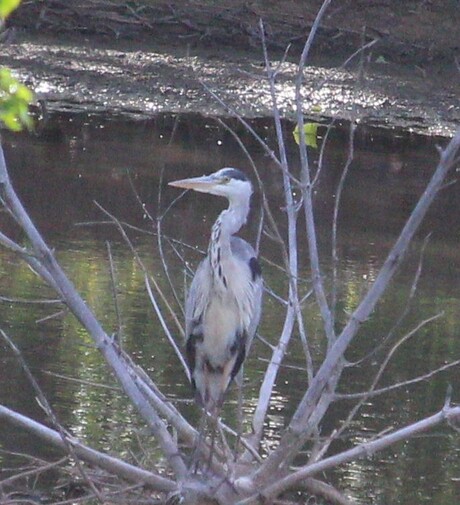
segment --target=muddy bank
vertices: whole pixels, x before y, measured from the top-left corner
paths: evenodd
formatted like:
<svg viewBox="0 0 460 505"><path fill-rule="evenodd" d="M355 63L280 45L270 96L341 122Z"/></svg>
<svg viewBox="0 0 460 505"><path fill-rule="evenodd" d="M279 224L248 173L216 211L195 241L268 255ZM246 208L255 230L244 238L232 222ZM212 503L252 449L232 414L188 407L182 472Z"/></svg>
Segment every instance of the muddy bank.
<svg viewBox="0 0 460 505"><path fill-rule="evenodd" d="M28 26L18 17L18 27L12 41L2 46L0 64L12 67L36 92L37 98L45 101L50 111L89 111L147 117L160 112L197 112L207 115L223 115L237 113L247 117L271 115L271 100L264 72L261 51L257 45L254 29L258 12L233 9L233 14L240 17L239 31L235 28L232 38L223 39L219 17L207 29L214 36L195 33L210 11L198 8L179 23L159 24L153 37L132 23L126 25L122 36L96 33L98 29L66 29L63 16L60 31L49 10L40 25ZM332 117L348 120L354 118L364 124L403 128L430 135L448 136L460 126L460 96L458 88L458 72L455 68L455 42L446 30L436 40L437 60L428 57L425 50L409 29L404 40L384 36L386 45L379 39L366 56L364 77L358 78L357 58L345 68L339 66L353 50L363 10L349 29L349 43L343 43L347 9L342 9L342 15L326 18L326 35L322 32L305 75L304 98L304 113L318 120L327 120ZM284 117L294 117L294 85L297 54L302 41L301 30L307 31L312 12L308 11L309 16L280 16L279 9L280 2L267 2L263 5L273 5L271 13L265 13L269 27L274 26L273 16L286 27L284 32L272 29L269 35L274 65L279 62L283 54L277 47L275 34L279 35L280 45L286 42L287 32L295 42L285 62L281 65L278 80L278 102ZM375 22L386 17L387 22L395 16L383 3L380 12L373 10ZM211 92L216 93L228 108L213 97ZM300 2L287 2L293 10ZM196 36L187 37L187 26ZM444 20L453 19L446 10ZM405 48L402 57L396 47ZM105 26L99 17L99 27ZM184 22L193 18L194 24ZM337 39L342 40L339 50ZM242 32L247 35L245 44ZM382 27L372 28L382 32Z"/></svg>

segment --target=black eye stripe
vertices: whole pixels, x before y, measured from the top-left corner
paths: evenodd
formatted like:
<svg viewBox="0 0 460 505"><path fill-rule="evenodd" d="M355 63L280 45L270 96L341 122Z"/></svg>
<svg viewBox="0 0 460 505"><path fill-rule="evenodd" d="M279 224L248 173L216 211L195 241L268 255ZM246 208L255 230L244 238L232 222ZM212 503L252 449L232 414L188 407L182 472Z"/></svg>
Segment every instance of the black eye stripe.
<svg viewBox="0 0 460 505"><path fill-rule="evenodd" d="M241 171L237 169L233 168L227 168L229 169L225 169L222 175L231 179L234 179L244 181L248 181L248 179L245 174Z"/></svg>

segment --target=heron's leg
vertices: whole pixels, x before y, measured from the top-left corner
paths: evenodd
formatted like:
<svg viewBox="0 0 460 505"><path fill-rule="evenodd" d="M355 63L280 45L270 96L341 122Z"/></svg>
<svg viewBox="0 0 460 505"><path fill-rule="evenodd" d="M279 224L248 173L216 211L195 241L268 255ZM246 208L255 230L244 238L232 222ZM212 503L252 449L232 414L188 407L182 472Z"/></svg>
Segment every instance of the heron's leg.
<svg viewBox="0 0 460 505"><path fill-rule="evenodd" d="M211 438L210 443L210 450L209 455L206 472L211 468L213 458L215 450L216 436L218 421L218 410L215 410L211 413L206 413L209 417L210 434Z"/></svg>
<svg viewBox="0 0 460 505"><path fill-rule="evenodd" d="M238 373L235 378L236 383L238 392L237 395L237 435L235 443L234 452L234 459L237 460L240 442L242 436L243 428L243 369L244 365L242 365Z"/></svg>
<svg viewBox="0 0 460 505"><path fill-rule="evenodd" d="M207 415L206 411L202 408L198 429L198 436L194 444L191 455L190 466L190 470L194 475L198 472L201 455L203 453L202 448L205 442L205 438L207 423Z"/></svg>

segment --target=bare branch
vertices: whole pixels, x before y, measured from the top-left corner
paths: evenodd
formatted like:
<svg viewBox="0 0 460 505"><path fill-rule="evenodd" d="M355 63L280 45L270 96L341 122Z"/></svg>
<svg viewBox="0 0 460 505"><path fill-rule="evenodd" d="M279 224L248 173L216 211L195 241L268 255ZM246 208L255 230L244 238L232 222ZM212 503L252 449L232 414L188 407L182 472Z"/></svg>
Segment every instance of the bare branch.
<svg viewBox="0 0 460 505"><path fill-rule="evenodd" d="M281 492L294 487L306 478L341 464L374 454L387 448L394 444L408 439L427 431L444 422L452 423L460 421L460 407L451 407L447 406L437 413L386 435L382 436L371 442L362 444L352 449L343 452L302 468L283 478L271 485L267 486L263 492L263 495L269 502L271 498L278 496ZM254 502L246 500L240 503L248 504Z"/></svg>
<svg viewBox="0 0 460 505"><path fill-rule="evenodd" d="M253 433L249 438L250 444L255 447L258 447L263 433L265 419L268 409L272 392L281 363L286 352L287 346L291 337L295 322L295 312L292 305L288 305L287 311L282 332L278 344L273 351L271 359L264 376L263 382L260 389L258 402L253 417L252 425L253 429Z"/></svg>
<svg viewBox="0 0 460 505"><path fill-rule="evenodd" d="M278 344L273 353L260 390L258 402L253 419L253 434L250 439L252 445L256 447L259 445L268 408L270 399L279 369L287 349L293 330L296 319L297 319L303 340L307 363L308 376L312 378L312 360L308 347L302 317L298 293L298 256L296 224L297 218L296 206L294 201L285 145L283 136L280 113L277 104L277 98L275 88L275 73L271 69L264 37L264 27L260 21L260 30L267 74L269 82L275 126L279 148L280 166L282 171L284 194L288 224L287 267L289 278L289 292L288 296L289 304L286 314L283 329Z"/></svg>
<svg viewBox="0 0 460 505"><path fill-rule="evenodd" d="M131 465L121 460L89 448L79 442L72 437L69 441L72 445L75 454L82 460L97 466L130 482L143 483L148 487L160 491L171 492L177 489L176 483L171 480ZM66 446L59 433L37 422L6 407L0 405L0 419L30 432L37 436L47 443L61 450L66 451Z"/></svg>
<svg viewBox="0 0 460 505"><path fill-rule="evenodd" d="M121 317L120 306L118 302L117 282L114 261L113 263L112 247L109 241L106 242L107 250L107 254L109 258L110 274L110 280L112 288L112 294L113 302L115 309L115 313L117 317L117 330L118 344L121 348L123 345L123 325Z"/></svg>
<svg viewBox="0 0 460 505"><path fill-rule="evenodd" d="M0 334L7 343L20 363L22 368L34 390L39 404L42 408L53 425L56 428L68 454L72 457L79 472L82 478L92 491L101 504L105 501L102 495L88 476L72 446L69 433L63 428L51 406L47 400L45 395L30 370L21 352L6 333L0 328Z"/></svg>
<svg viewBox="0 0 460 505"><path fill-rule="evenodd" d="M56 260L22 205L11 184L7 171L3 150L0 145L0 192L4 203L15 216L17 221L29 238L38 267L46 280L50 279L53 287L57 290L73 313L90 334L125 391L154 434L169 463L179 478L185 476L187 469L179 453L177 445L168 431L166 426L157 413L144 399L136 384L127 372L126 366L120 358L119 351L103 329L91 310L87 306Z"/></svg>
<svg viewBox="0 0 460 505"><path fill-rule="evenodd" d="M185 374L190 383L191 380L190 372L184 357L171 334L167 325L164 319L159 306L152 292L149 279L147 275L145 275L144 279L146 287L150 300L152 304L162 327L169 341L181 364Z"/></svg>
<svg viewBox="0 0 460 505"><path fill-rule="evenodd" d="M366 355L355 362L350 363L346 366L354 366L364 362L377 353L393 336L402 323L409 312L413 300L416 294L418 284L422 271L424 252L430 236L428 235L425 239L421 248L420 256L416 272L412 282L409 294L406 299L403 310L397 319L385 338ZM434 317L442 316L442 313L441 313ZM429 322L431 318L430 319L425 322ZM422 320L422 325L424 324Z"/></svg>
<svg viewBox="0 0 460 505"><path fill-rule="evenodd" d="M117 227L121 235L129 247L135 258L137 263L144 273L145 275L149 275L149 278L155 289L160 296L161 299L178 328L182 336L184 337L184 331L181 324L178 319L176 315L167 298L156 281L148 272L135 248L126 233L120 221L116 217L111 214L105 209L96 201L95 204L104 214L110 218Z"/></svg>
<svg viewBox="0 0 460 505"><path fill-rule="evenodd" d="M336 394L334 399L340 400L345 399L343 400L353 399L370 398L393 391L393 390L405 387L421 382L426 381L432 377L440 373L455 367L460 366L460 360L455 360L455 361L448 363L426 373L410 379L396 383L390 385L382 388L363 392L345 394Z"/></svg>
<svg viewBox="0 0 460 505"><path fill-rule="evenodd" d="M312 478L307 478L300 483L301 486L308 490L312 494L316 496L320 496L325 497L329 504L336 505L353 505L355 502L346 498L346 497L335 488L331 485L324 482L320 480Z"/></svg>
<svg viewBox="0 0 460 505"><path fill-rule="evenodd" d="M45 266L40 263L33 252L26 248L20 246L4 234L0 232L0 245L18 254L22 259L28 263L32 270L42 277L58 294L61 294L59 286L57 286L54 280L45 267ZM3 164L4 162L3 153L0 153L0 169L3 157Z"/></svg>
<svg viewBox="0 0 460 505"><path fill-rule="evenodd" d="M168 399L158 388L144 370L133 362L129 355L123 352L121 357L127 364L129 372L147 401L166 419L168 423L172 425L182 440L189 445L193 445L197 436L197 432L184 418L175 407Z"/></svg>
<svg viewBox="0 0 460 505"><path fill-rule="evenodd" d="M30 305L28 304L47 305L54 305L63 303L61 299L35 299L17 298L13 298L0 295L0 302Z"/></svg>
<svg viewBox="0 0 460 505"><path fill-rule="evenodd" d="M442 316L442 313L422 321L414 328L399 340L392 348L381 365L373 380L371 385L365 393L358 394L355 398L359 399L358 403L354 405L347 417L342 423L340 428L336 429L325 442L320 452L310 459L310 462L318 460L328 449L333 440L338 438L349 426L356 414L367 399L376 395L385 393L398 388L419 382L423 380L424 376L418 377L414 379L383 388L377 391L375 389L376 386L392 357L396 352L399 347L413 336L424 326ZM439 369L426 374L429 377L442 370ZM454 365L450 364L450 366L440 367L444 370ZM335 399L339 399L340 395L335 394ZM347 397L350 398L355 395L351 395Z"/></svg>
<svg viewBox="0 0 460 505"><path fill-rule="evenodd" d="M264 464L256 473L256 478L264 480L278 468L282 461L286 460L287 455L297 451L303 444L306 436L311 428L310 418L314 412L323 393L326 389L330 378L342 359L345 351L364 321L368 318L402 261L409 244L433 200L441 188L445 177L454 164L460 147L460 129L445 149L441 153L441 159L429 183L384 263L376 279L351 317L340 335L328 353L313 381L299 404L288 429L283 436L277 449L269 456Z"/></svg>
<svg viewBox="0 0 460 505"><path fill-rule="evenodd" d="M174 283L170 275L169 267L164 255L163 244L164 239L162 231L162 223L165 216L171 208L170 204L162 214L161 209L162 192L164 172L165 168L163 163L162 165L158 187L157 210L157 217L155 224L152 220L152 225L156 224L157 244L160 257L164 272L174 298L183 316L185 316L185 313L183 305L175 287ZM167 146L171 146L178 124L178 116L176 116L174 124L173 130ZM184 266L187 263L183 262Z"/></svg>
<svg viewBox="0 0 460 505"><path fill-rule="evenodd" d="M121 391L120 387L115 387L110 385L98 383L81 379L79 379L61 374L45 370L43 373L66 381L73 382L86 385L91 387L107 389L113 391Z"/></svg>
<svg viewBox="0 0 460 505"><path fill-rule="evenodd" d="M303 133L304 129L302 86L304 75L304 70L309 53L319 25L330 3L330 0L325 0L322 5L315 19L301 55L298 68L295 91L296 103L297 127L300 133L299 138L299 149L301 164L301 186L305 218L306 232L308 245L313 286L320 311L322 317L329 346L335 341L335 334L333 322L333 316L327 301L321 273L313 208L313 186L310 171L307 149Z"/></svg>
<svg viewBox="0 0 460 505"><path fill-rule="evenodd" d="M112 296L114 304L117 321L117 337L118 343L122 349L123 346L123 327L120 308L118 298L116 276L115 269L112 252L111 245L109 241L107 241L106 244L109 261Z"/></svg>
<svg viewBox="0 0 460 505"><path fill-rule="evenodd" d="M396 351L400 346L419 331L423 327L444 314L440 313L425 320L420 322L409 332L398 341L389 352L385 358L366 393L359 395L359 401L351 410L339 428L334 431L322 445L322 447L316 455L314 452L310 458L310 462L315 461L321 457L328 449L333 440L338 438L347 428L367 398L374 396L376 393L375 388L389 362ZM378 346L374 347L373 351L357 362L361 363L370 356L376 353L378 349L382 347L393 335L409 311L411 302L415 295L422 268L424 250L428 242L428 236L424 242L421 252L417 269L411 286L410 293L403 310L388 334ZM401 387L403 383L399 383L379 390L379 394ZM422 378L416 378L411 381L404 381L406 384L418 382ZM356 363L349 363L347 367L355 366ZM336 393L335 399L339 398Z"/></svg>
<svg viewBox="0 0 460 505"><path fill-rule="evenodd" d="M40 461L40 465L31 469L17 473L0 481L0 488L10 485L14 482L18 480L38 474L60 466L69 461L69 456L65 456L57 461L46 463ZM37 462L37 457L33 459Z"/></svg>
<svg viewBox="0 0 460 505"><path fill-rule="evenodd" d="M337 296L337 280L338 276L337 271L339 260L337 246L338 217L342 195L345 183L354 155L354 136L356 127L353 121L352 121L349 128L348 149L347 159L343 168L341 176L338 184L334 201L334 205L332 231L332 261L333 265L332 272L332 286L331 315L333 323L335 324ZM355 105L354 103L352 115L354 116L355 112Z"/></svg>
<svg viewBox="0 0 460 505"><path fill-rule="evenodd" d="M239 115L235 109L230 106L203 82L201 84L206 91L226 110L239 120L244 127L254 138L261 146L264 150L268 156L274 163L278 168L281 168L281 164L280 160L276 157L275 153L271 150L263 139L251 126L246 120Z"/></svg>

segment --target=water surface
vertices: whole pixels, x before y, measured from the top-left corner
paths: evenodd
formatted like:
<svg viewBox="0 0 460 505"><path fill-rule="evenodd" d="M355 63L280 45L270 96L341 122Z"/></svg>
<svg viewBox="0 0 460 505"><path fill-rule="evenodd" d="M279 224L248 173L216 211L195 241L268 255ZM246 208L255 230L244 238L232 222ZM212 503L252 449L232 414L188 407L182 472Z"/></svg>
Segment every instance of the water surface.
<svg viewBox="0 0 460 505"><path fill-rule="evenodd" d="M154 314L145 291L143 275L119 232L94 202L133 228L128 232L146 266L163 288L180 320L184 288L189 281L188 267L193 270L206 248L210 227L224 203L221 199L190 193L169 207L179 192L166 186L168 180L210 172L223 166L236 166L252 174L249 162L230 134L214 120L195 116L160 116L150 121L131 121L83 116L54 117L46 129L36 136L4 136L6 156L16 189L65 269L109 333L120 333L123 345L190 417L197 415L186 380ZM156 463L159 455L132 408L119 391L91 341L73 317L54 304L22 302L55 298L53 293L9 251L0 249L0 324L20 348L63 425L95 448L121 453L129 459L132 452L146 464ZM406 381L460 357L460 256L458 249L460 210L457 185L451 185L442 192L415 240L402 270L346 355L351 362L362 359L389 335L389 347L427 317L444 314L424 327L396 352L379 386ZM373 279L438 161L435 141L395 131L393 136L369 129L358 132L340 214L337 330L341 327ZM360 503L406 505L435 503L454 505L460 498L459 438L453 430L442 428L367 459L345 465L326 478ZM441 409L449 383L453 386L453 401L458 401L460 379L457 367L423 382L367 401L350 428L331 450L356 444L391 426L398 427ZM331 275L330 248L332 213L337 184L348 154L346 129L338 128L330 135L315 200L320 251L328 289ZM265 451L275 444L306 384L302 349L296 337L289 350L288 367L280 374L267 423ZM0 403L43 422L45 418L22 371L4 344L0 344ZM256 163L282 234L287 233L279 172L254 139L233 123ZM280 249L263 234L260 243L264 276L270 289L283 296L287 281L276 265L281 263ZM387 346L344 374L340 393L362 392L388 350ZM252 411L270 349L258 341L247 364L246 412ZM33 437L4 425L0 431L0 449L47 457L50 451ZM267 340L275 343L282 326L283 307L267 294L260 333ZM312 299L307 298L304 311L314 358L318 364L324 349L320 321ZM322 425L326 435L349 413L353 401L335 402ZM299 221L299 238L302 284L305 293L311 288L303 220ZM254 243L260 219L260 192L256 190L250 222L241 235ZM423 253L423 271L402 323L392 330L396 320L404 313L426 235L432 233ZM0 214L1 229L21 243L25 241L6 213ZM274 147L271 121L255 120L252 125ZM115 308L108 256L108 243L113 257L121 330ZM23 461L0 451L2 475ZM298 162L290 125L285 125L290 159L294 168ZM234 398L230 395L227 416L231 424ZM165 262L174 288L174 292L164 273ZM311 152L313 165L319 153Z"/></svg>

